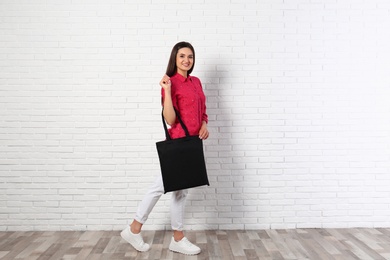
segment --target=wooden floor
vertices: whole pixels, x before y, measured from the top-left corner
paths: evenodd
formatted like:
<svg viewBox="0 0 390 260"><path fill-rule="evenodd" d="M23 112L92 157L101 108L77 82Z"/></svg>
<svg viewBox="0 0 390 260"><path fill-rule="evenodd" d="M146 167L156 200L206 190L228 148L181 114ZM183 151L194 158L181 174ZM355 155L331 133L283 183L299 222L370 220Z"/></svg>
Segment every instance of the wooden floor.
<svg viewBox="0 0 390 260"><path fill-rule="evenodd" d="M145 253L138 253L120 237L120 231L68 231L46 232L0 232L0 259L40 259L91 259L95 260L102 259L221 259L290 259L310 259L314 260L327 259L338 259L342 260L355 259L390 259L390 229L305 229L238 231L187 231L186 235L190 241L194 242L203 250L198 256L186 256L171 252L168 248L172 233L168 231L142 231L145 241L152 244L152 249Z"/></svg>

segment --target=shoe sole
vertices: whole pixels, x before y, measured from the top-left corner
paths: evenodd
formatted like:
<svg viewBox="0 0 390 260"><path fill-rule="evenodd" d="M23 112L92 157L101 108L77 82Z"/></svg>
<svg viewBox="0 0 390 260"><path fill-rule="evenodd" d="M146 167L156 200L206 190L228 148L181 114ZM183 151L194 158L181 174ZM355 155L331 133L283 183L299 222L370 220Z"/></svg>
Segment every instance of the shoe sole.
<svg viewBox="0 0 390 260"><path fill-rule="evenodd" d="M200 254L201 251L193 253L186 253L179 250L173 249L170 247L169 246L169 250L174 251L172 252L180 253L186 255L195 255Z"/></svg>

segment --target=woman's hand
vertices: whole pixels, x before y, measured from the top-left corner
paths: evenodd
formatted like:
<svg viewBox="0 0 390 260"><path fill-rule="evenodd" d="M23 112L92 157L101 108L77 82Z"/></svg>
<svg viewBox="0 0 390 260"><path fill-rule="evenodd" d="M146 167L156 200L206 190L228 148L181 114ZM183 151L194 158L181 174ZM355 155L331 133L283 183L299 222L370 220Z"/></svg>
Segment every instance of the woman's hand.
<svg viewBox="0 0 390 260"><path fill-rule="evenodd" d="M171 84L170 77L166 75L165 74L160 82L160 86L163 88L164 88L165 91L170 91L171 89Z"/></svg>
<svg viewBox="0 0 390 260"><path fill-rule="evenodd" d="M202 123L202 125L199 132L199 138L205 140L209 137L209 132L207 128L207 124L204 120Z"/></svg>

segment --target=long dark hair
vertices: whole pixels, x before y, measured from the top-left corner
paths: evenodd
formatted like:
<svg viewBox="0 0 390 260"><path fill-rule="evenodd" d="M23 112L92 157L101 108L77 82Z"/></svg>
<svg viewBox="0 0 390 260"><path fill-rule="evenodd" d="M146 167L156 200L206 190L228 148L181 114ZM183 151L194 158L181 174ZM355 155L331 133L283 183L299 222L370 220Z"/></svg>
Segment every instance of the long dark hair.
<svg viewBox="0 0 390 260"><path fill-rule="evenodd" d="M183 41L176 44L172 49L166 72L166 75L170 77L177 73L176 58L178 51L182 48L190 48L193 54L193 63L191 68L188 72L188 76L192 72L195 64L195 52L193 47L190 43L186 42Z"/></svg>

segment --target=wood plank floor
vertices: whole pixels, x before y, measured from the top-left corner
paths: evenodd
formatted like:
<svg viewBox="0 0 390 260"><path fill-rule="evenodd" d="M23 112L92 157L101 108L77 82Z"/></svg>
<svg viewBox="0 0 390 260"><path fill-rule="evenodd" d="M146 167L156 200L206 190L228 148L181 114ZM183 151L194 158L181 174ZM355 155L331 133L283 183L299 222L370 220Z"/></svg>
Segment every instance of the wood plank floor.
<svg viewBox="0 0 390 260"><path fill-rule="evenodd" d="M374 229L304 229L237 231L212 230L202 231L187 231L186 235L190 241L195 242L203 251L197 256L186 256L169 251L168 247L172 235L171 231L142 231L145 241L152 244L152 249L145 253L138 253L120 237L120 231L80 231L26 232L0 232L0 259L56 260L61 259L89 259L93 260L104 259L194 259L211 259L236 260L251 259L278 260L309 259L313 260L328 259L346 260L351 259L390 259L390 229L382 228Z"/></svg>

